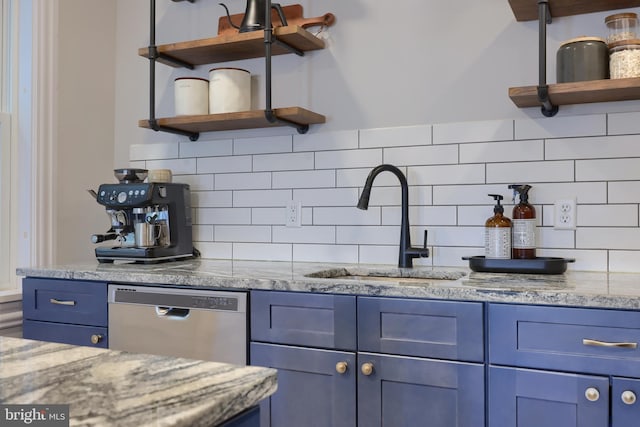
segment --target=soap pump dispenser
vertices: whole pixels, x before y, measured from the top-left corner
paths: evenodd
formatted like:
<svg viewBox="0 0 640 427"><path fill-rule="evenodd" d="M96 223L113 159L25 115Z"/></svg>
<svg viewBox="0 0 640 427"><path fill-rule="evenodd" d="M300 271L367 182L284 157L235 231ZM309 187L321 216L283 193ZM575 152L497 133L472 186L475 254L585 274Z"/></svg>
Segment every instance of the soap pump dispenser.
<svg viewBox="0 0 640 427"><path fill-rule="evenodd" d="M519 203L514 206L512 217L513 221L512 244L512 258L517 259L531 259L536 258L536 240L535 236L536 224L536 214L534 206L528 203L528 191L533 187L526 185L509 185L508 188L514 190L514 204L516 194L519 194Z"/></svg>
<svg viewBox="0 0 640 427"><path fill-rule="evenodd" d="M502 195L494 194L489 194L489 196L494 198L496 202L494 209L494 215L486 220L485 225L485 259L510 259L512 254L511 242L512 226L511 220L503 215L504 211L504 207L499 202L504 199Z"/></svg>

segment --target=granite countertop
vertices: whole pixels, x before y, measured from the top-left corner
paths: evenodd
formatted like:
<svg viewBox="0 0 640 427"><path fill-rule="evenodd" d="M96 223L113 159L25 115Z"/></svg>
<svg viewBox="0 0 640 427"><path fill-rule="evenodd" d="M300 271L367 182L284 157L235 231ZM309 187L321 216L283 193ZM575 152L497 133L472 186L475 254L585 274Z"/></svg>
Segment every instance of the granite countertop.
<svg viewBox="0 0 640 427"><path fill-rule="evenodd" d="M467 268L428 268L400 269L390 266L375 266L315 263L215 260L198 259L193 260L155 264L116 263L112 264L92 263L46 267L22 268L17 269L18 275L25 276L162 285L178 287L198 287L242 290L257 289L340 294L463 300L631 309L640 309L640 274L581 272L570 271L559 275L543 275L473 272ZM384 275L425 276L421 278L380 279L373 277L350 278L338 277L322 278L345 272L365 275L376 271ZM440 279L427 278L433 275Z"/></svg>
<svg viewBox="0 0 640 427"><path fill-rule="evenodd" d="M70 404L70 426L116 425L121 426L204 426L217 425L253 406L276 391L276 369L249 366L245 367L213 362L129 353L117 351L4 337L0 337L0 404L41 405Z"/></svg>

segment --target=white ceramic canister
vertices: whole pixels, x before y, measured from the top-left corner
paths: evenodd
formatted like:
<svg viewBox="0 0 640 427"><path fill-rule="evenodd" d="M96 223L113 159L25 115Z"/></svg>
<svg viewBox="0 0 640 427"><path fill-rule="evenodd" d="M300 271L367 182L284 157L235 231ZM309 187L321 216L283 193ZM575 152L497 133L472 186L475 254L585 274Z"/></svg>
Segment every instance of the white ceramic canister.
<svg viewBox="0 0 640 427"><path fill-rule="evenodd" d="M209 87L209 108L210 114L237 112L251 110L251 75L249 71L236 68L215 68L210 70L209 75L210 82Z"/></svg>
<svg viewBox="0 0 640 427"><path fill-rule="evenodd" d="M175 105L175 112L176 116L189 115L204 115L209 114L209 103L208 99L209 81L205 79L192 77L181 77L175 79L174 89Z"/></svg>

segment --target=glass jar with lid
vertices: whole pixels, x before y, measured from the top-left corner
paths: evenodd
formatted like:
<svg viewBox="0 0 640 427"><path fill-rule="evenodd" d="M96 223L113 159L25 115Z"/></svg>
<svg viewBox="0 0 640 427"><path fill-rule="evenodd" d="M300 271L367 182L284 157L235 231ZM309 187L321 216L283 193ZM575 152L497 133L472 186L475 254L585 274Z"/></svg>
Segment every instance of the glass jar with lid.
<svg viewBox="0 0 640 427"><path fill-rule="evenodd" d="M609 66L611 79L627 78L636 77L640 77L640 39L633 39L629 40L624 40L610 44L610 62Z"/></svg>
<svg viewBox="0 0 640 427"><path fill-rule="evenodd" d="M617 13L619 14L610 15L605 18L605 23L608 29L608 35L606 40L608 44L614 43L619 41L626 40L637 39L638 17L636 13Z"/></svg>

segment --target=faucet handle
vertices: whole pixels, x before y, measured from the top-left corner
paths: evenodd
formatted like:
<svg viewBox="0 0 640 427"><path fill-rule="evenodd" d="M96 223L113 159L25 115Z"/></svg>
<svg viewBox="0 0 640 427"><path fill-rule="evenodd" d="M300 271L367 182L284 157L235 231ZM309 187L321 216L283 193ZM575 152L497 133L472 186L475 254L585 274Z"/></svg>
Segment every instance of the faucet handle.
<svg viewBox="0 0 640 427"><path fill-rule="evenodd" d="M428 235L428 231L426 228L424 231L424 235L423 248L427 248L427 241Z"/></svg>

